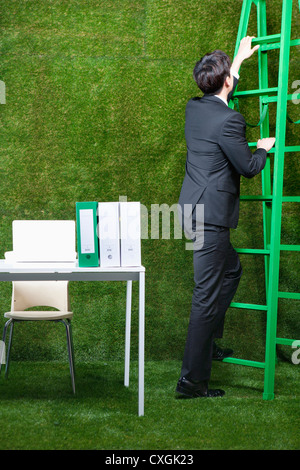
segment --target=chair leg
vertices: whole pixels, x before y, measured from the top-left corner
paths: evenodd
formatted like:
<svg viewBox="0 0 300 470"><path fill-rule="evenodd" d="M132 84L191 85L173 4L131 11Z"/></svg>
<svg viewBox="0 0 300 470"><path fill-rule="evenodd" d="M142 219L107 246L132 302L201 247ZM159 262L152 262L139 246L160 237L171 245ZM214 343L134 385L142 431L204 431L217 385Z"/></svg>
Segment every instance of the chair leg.
<svg viewBox="0 0 300 470"><path fill-rule="evenodd" d="M61 320L63 324L64 324L66 329L67 343L69 359L70 372L72 384L72 388L74 395L75 393L75 374L74 357L74 353L72 336L72 332L71 323L69 319L65 320L67 321Z"/></svg>
<svg viewBox="0 0 300 470"><path fill-rule="evenodd" d="M13 333L14 323L14 321L13 318L10 324L10 331L8 348L7 352L6 363L5 374L5 378L8 378L9 369L10 361L11 350Z"/></svg>
<svg viewBox="0 0 300 470"><path fill-rule="evenodd" d="M2 364L4 364L6 363L5 358L5 343L7 330L9 326L12 322L12 319L10 319L5 323L4 327L2 341L1 350L0 355L1 353L0 360L0 375L1 373Z"/></svg>

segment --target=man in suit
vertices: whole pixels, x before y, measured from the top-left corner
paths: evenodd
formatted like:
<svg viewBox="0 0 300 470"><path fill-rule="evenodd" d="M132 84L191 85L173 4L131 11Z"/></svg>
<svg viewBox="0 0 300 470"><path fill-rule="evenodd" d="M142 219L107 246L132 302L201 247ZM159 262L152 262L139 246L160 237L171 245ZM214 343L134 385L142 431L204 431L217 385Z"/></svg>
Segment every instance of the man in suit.
<svg viewBox="0 0 300 470"><path fill-rule="evenodd" d="M217 50L204 56L194 67L194 78L198 86L204 93L203 98L194 98L187 102L185 132L187 148L186 170L179 200L179 206L184 231L191 236L194 242L193 258L195 283L187 338L180 377L176 389L180 396L193 398L223 396L225 392L219 389L212 390L208 388L213 358L219 361L232 354L232 350L223 350L216 345L214 338L222 338L225 314L236 291L242 274L242 269L238 255L230 243L230 228L236 228L238 223L239 209L240 175L251 179L265 167L267 152L274 146L275 138L260 139L257 143L257 150L252 154L245 137L246 124L242 115L228 107L228 103L238 82L240 66L244 60L252 56L259 46L251 47L252 36L241 40L238 52L232 64L229 58L224 52ZM197 207L202 207L205 211L197 211Z"/></svg>

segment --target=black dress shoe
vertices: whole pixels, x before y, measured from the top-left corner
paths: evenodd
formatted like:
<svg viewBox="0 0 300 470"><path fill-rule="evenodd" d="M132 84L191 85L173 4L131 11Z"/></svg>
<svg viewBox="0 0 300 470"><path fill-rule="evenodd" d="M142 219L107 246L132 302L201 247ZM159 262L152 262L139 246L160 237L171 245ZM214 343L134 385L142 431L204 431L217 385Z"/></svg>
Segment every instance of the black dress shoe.
<svg viewBox="0 0 300 470"><path fill-rule="evenodd" d="M233 355L233 350L231 349L225 348L227 349L222 349L219 347L214 343L213 346L213 355L212 359L215 360L222 361L224 358L229 357Z"/></svg>
<svg viewBox="0 0 300 470"><path fill-rule="evenodd" d="M190 398L207 397L220 397L224 395L225 391L218 389L208 389L208 381L203 381L195 383L185 377L179 379L177 384L176 391L180 397Z"/></svg>

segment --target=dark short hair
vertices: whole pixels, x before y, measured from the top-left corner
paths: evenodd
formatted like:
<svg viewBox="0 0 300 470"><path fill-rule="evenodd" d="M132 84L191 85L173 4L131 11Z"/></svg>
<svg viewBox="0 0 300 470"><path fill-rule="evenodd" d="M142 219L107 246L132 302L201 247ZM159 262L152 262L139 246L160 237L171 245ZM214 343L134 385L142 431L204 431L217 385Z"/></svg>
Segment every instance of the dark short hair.
<svg viewBox="0 0 300 470"><path fill-rule="evenodd" d="M208 53L201 58L196 64L194 68L193 75L194 79L201 90L206 94L216 94L221 91L227 76L230 76L230 71L231 63L228 55L220 50L215 50L214 52Z"/></svg>

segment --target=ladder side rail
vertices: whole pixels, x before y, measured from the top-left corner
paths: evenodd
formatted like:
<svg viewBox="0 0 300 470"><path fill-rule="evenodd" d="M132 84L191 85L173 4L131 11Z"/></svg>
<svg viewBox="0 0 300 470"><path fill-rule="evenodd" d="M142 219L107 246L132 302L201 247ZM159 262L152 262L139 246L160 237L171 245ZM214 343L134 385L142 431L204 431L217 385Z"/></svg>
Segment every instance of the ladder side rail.
<svg viewBox="0 0 300 470"><path fill-rule="evenodd" d="M272 206L270 201L262 201L263 211L263 222L264 244L264 249L270 246L271 234L271 224ZM258 54L259 80L259 88L264 89L269 88L268 81L268 58L267 53L263 52L259 47ZM259 0L257 7L257 33L258 37L267 37L267 25L266 0ZM271 195L272 191L271 178L270 157L268 157L264 168L261 173L262 183L262 195ZM260 134L261 138L269 137L269 110L267 110L267 114L260 126ZM266 299L268 294L269 272L269 256L264 256L265 270L265 281ZM260 97L260 114L261 116L265 105L262 97Z"/></svg>
<svg viewBox="0 0 300 470"><path fill-rule="evenodd" d="M246 36L246 34L248 27L253 0L243 0L238 30L236 42L235 46L234 57L236 56L238 51L241 39ZM229 103L229 106L232 110L234 106L234 103L232 99Z"/></svg>
<svg viewBox="0 0 300 470"><path fill-rule="evenodd" d="M275 365L276 361L276 343L279 279L281 228L282 200L285 144L286 134L287 102L289 67L290 44L292 9L292 0L284 0L282 6L281 35L278 78L278 96L276 118L276 136L274 159L273 182L273 201L271 227L272 234L270 248L270 271L272 275L269 280L267 321L266 336L265 369L264 389L263 398L269 400L274 398Z"/></svg>

